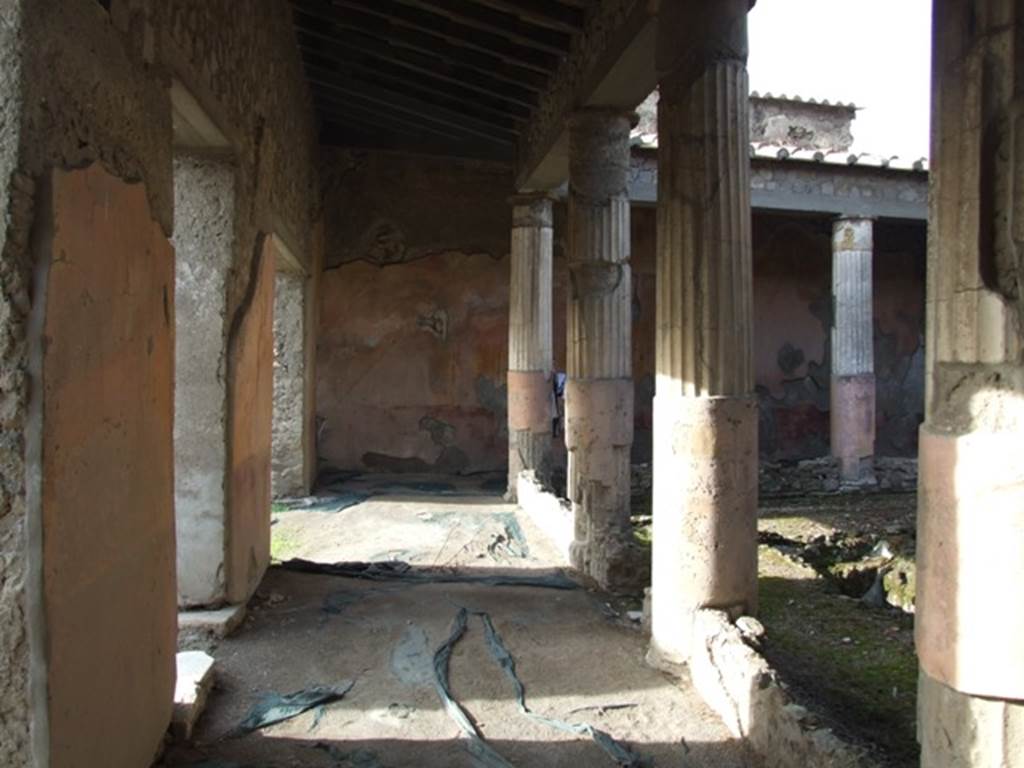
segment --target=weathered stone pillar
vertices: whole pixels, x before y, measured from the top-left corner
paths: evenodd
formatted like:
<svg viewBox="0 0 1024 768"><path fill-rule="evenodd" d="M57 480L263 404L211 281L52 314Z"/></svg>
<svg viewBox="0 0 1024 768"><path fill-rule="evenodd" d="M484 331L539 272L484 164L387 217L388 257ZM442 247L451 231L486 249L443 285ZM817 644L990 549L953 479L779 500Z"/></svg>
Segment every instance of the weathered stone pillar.
<svg viewBox="0 0 1024 768"><path fill-rule="evenodd" d="M273 373L273 402L271 476L271 492L273 498L303 496L309 491L305 466L306 392L305 368L306 360L306 277L300 270L279 268L275 277L273 319L274 352Z"/></svg>
<svg viewBox="0 0 1024 768"><path fill-rule="evenodd" d="M922 671L919 693L919 735L923 765L932 768L1018 768L1024 765L1024 519L1024 348L1024 124L1024 74L1020 59L1024 28L1024 6L1013 0L936 0L934 49L932 194L929 233L926 419L920 434L916 643Z"/></svg>
<svg viewBox="0 0 1024 768"><path fill-rule="evenodd" d="M176 553L179 607L220 606L227 597L226 551L231 523L226 485L229 437L227 367L228 322L227 285L235 255L235 167L219 158L180 153L174 158L176 302L174 417Z"/></svg>
<svg viewBox="0 0 1024 768"><path fill-rule="evenodd" d="M752 354L752 272L746 15L749 0L725 0L711 4L674 0L661 4L657 58L660 82L657 283L656 393L654 407L652 633L651 661L658 665L685 663L691 656L692 616L701 608L718 608L736 616L755 610L757 586L757 417ZM700 30L698 49L679 45L680 34L696 25Z"/></svg>
<svg viewBox="0 0 1024 768"><path fill-rule="evenodd" d="M508 412L509 452L508 499L515 501L517 479L521 471L534 470L542 483L549 479L552 459L552 375L553 363L552 330L552 289L553 227L552 199L546 194L516 196L513 200L513 220L511 244L509 335Z"/></svg>
<svg viewBox="0 0 1024 768"><path fill-rule="evenodd" d="M873 292L872 287L873 221L865 218L841 218L836 221L833 228L832 290L834 311L831 338L831 454L838 460L842 482L857 484L872 479L875 435L875 380L873 358Z"/></svg>
<svg viewBox="0 0 1024 768"><path fill-rule="evenodd" d="M575 538L572 549L573 565L590 575L605 587L616 589L628 582L633 567L630 514L630 456L633 437L633 385L631 377L631 329L632 299L630 261L630 213L627 186L630 157L629 140L632 116L622 111L590 109L574 113L570 122L569 251L570 287L567 330L566 443L568 451L568 493L574 510Z"/></svg>

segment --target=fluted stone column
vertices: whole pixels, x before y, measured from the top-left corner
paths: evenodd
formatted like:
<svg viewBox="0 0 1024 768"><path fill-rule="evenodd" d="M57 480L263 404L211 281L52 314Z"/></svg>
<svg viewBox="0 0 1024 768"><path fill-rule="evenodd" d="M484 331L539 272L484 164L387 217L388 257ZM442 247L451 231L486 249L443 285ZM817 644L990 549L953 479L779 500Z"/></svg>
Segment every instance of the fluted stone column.
<svg viewBox="0 0 1024 768"><path fill-rule="evenodd" d="M1024 70L1020 47L1024 36L1024 5L1014 0L935 0L934 17L945 22L936 26L934 58L932 185L928 258L926 415L920 433L920 461L915 638L921 668L918 733L926 768L1021 768L1024 763L1024 460L1024 233Z"/></svg>
<svg viewBox="0 0 1024 768"><path fill-rule="evenodd" d="M693 616L701 607L725 610L734 617L755 611L757 586L757 410L754 389L752 341L752 271L746 14L749 0L725 0L711 4L669 0L662 5L657 56L660 76L657 265L656 393L654 407L652 635L651 662L661 666L685 663L690 659ZM701 50L680 50L677 32L694 24L702 26Z"/></svg>
<svg viewBox="0 0 1024 768"><path fill-rule="evenodd" d="M632 300L630 258L630 212L627 188L630 157L629 138L632 116L623 112L595 109L574 113L570 123L569 250L570 287L567 330L566 443L568 451L568 492L574 512L575 538L572 548L573 564L607 588L617 589L629 581L634 563L631 553L630 494L630 457L633 434L633 385L631 377L631 328Z"/></svg>
<svg viewBox="0 0 1024 768"><path fill-rule="evenodd" d="M552 199L546 194L516 196L513 200L513 220L511 242L508 399L509 460L508 499L516 499L516 481L522 471L533 470L542 483L550 478L552 455L552 377L553 362L552 339L552 279L553 227Z"/></svg>
<svg viewBox="0 0 1024 768"><path fill-rule="evenodd" d="M841 218L836 221L833 228L832 292L834 312L831 340L831 453L839 462L841 479L846 483L858 484L872 480L875 436L875 385L873 343L873 289L872 285L873 221L865 218Z"/></svg>

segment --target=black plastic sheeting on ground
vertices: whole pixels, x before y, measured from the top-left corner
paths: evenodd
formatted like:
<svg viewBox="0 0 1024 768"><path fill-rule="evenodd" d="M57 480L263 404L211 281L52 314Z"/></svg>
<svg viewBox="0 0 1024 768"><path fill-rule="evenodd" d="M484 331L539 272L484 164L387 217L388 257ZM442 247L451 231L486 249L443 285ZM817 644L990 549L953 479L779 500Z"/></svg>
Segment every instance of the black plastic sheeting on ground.
<svg viewBox="0 0 1024 768"><path fill-rule="evenodd" d="M405 562L391 561L366 563L362 562L319 563L301 559L292 559L274 566L289 571L342 577L382 582L399 582L415 584L474 584L499 587L529 587L564 590L573 590L582 587L563 574L530 576L508 575L472 575L436 569L416 568Z"/></svg>
<svg viewBox="0 0 1024 768"><path fill-rule="evenodd" d="M526 704L525 687L517 675L514 658L505 646L488 613L460 608L455 618L450 636L436 651L434 657L435 686L446 711L468 739L467 747L478 768L516 768L488 744L475 724L450 693L449 684L449 664L454 647L466 632L469 617L476 616L483 622L488 650L515 688L518 709L526 717L535 722L568 734L589 737L621 768L649 768L654 764L649 760L641 757L603 731L584 723L572 723L536 714Z"/></svg>
<svg viewBox="0 0 1024 768"><path fill-rule="evenodd" d="M335 686L315 686L285 695L273 693L263 696L253 705L248 714L231 735L236 737L244 735L271 725L285 721L316 707L325 705L341 699L353 688L355 682L346 680Z"/></svg>
<svg viewBox="0 0 1024 768"><path fill-rule="evenodd" d="M287 498L276 501L275 506L283 507L279 511L301 511L331 513L339 513L349 508L363 503L371 498L371 494L360 492L343 492L336 494L295 498Z"/></svg>

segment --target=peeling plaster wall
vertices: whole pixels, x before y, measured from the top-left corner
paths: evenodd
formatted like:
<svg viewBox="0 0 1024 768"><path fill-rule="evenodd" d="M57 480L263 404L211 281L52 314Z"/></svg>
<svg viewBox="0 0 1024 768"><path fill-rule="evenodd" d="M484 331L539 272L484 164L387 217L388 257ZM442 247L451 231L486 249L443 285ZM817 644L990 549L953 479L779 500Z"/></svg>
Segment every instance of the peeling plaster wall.
<svg viewBox="0 0 1024 768"><path fill-rule="evenodd" d="M330 465L350 469L449 471L502 468L506 460L504 401L508 275L506 261L495 262L488 254L507 252L510 225L503 191L509 187L476 164L378 154L336 153L327 170L328 270L324 273L318 380L318 414L323 420L319 455ZM757 385L761 403L761 455L770 460L811 458L829 454L829 364L831 219L759 212L755 217L755 352ZM922 397L924 224L878 224L875 279L876 365L878 376L878 454L914 456ZM650 461L654 387L656 210L634 206L632 213L634 428L633 461ZM566 209L555 205L553 332L555 370L564 371L567 275L565 255Z"/></svg>
<svg viewBox="0 0 1024 768"><path fill-rule="evenodd" d="M387 154L338 152L325 165L326 272L322 276L320 329L317 365L320 458L334 467L384 471L470 471L502 469L507 461L506 400L508 281L511 209L506 199L512 188L511 170L495 164Z"/></svg>
<svg viewBox="0 0 1024 768"><path fill-rule="evenodd" d="M288 23L288 6L284 0L263 1L240 13L235 2L188 0L160 3L149 0L113 0L109 14L96 0L0 0L0 265L0 401L3 417L0 446L0 654L5 659L0 681L0 764L16 767L46 763L50 737L46 720L46 669L42 665L41 566L30 545L30 532L42 522L27 507L26 451L41 442L41 420L29 421L30 396L41 389L32 385L27 344L30 309L39 296L31 291L34 260L29 250L39 184L55 168L81 168L97 162L118 179L143 182L151 218L169 236L173 217L172 127L168 91L168 69L184 81L237 146L240 183L237 205L247 220L238 240L250 244L239 264L247 266L258 228L293 232L295 252L305 258L317 201L315 124L310 99ZM144 739L154 718L166 719L164 697L153 695L119 715L94 706L91 715L106 713L112 722ZM236 268L229 292L229 308L238 307L248 280L247 270ZM135 674L136 690L159 683L162 672L152 669ZM174 606L155 602L146 609L173 618ZM138 577L117 567L109 575L127 582ZM147 492L155 509L162 503L155 485ZM84 684L88 669L77 668L71 678ZM119 692L104 697L108 701L131 700ZM86 410L77 395L65 405ZM138 648L156 658L147 641ZM92 732L88 744L104 743ZM30 698L30 664L35 688Z"/></svg>
<svg viewBox="0 0 1024 768"><path fill-rule="evenodd" d="M770 460L794 460L829 455L829 409L831 300L830 295L831 255L830 220L759 214L754 216L755 366L760 408L760 447L762 458ZM881 222L875 228L874 287L875 363L877 396L876 455L916 456L918 427L923 416L925 249L925 225Z"/></svg>
<svg viewBox="0 0 1024 768"><path fill-rule="evenodd" d="M874 338L877 422L876 431L876 454L886 456L918 456L918 430L925 416L925 346L926 239L924 226L889 224L876 225L880 240L873 263L875 287L874 308Z"/></svg>
<svg viewBox="0 0 1024 768"><path fill-rule="evenodd" d="M761 457L772 460L806 458L829 455L830 449L829 393L830 389L831 265L830 223L826 220L797 220L780 217L755 216L753 233L754 253L754 331L755 379L760 408L759 439Z"/></svg>
<svg viewBox="0 0 1024 768"><path fill-rule="evenodd" d="M51 766L102 765L119 766L146 765L152 760L170 717L175 674L176 610L173 480L174 252L159 225L152 220L142 185L124 183L95 164L85 171L55 172L52 187L52 221L40 243L41 262L48 263L42 354L41 502Z"/></svg>
<svg viewBox="0 0 1024 768"><path fill-rule="evenodd" d="M829 414L831 293L831 220L759 213L754 216L754 274L755 374L760 403L760 457L772 461L828 456L829 452ZM877 382L877 454L891 456L916 456L918 426L923 414L923 359L925 227L921 224L876 224L875 289L875 354ZM633 461L650 461L654 387L656 215L654 209L633 207L632 263L634 279L633 358L635 396ZM564 302L556 288L556 343L564 332ZM555 275L557 284L565 269L556 247ZM556 239L564 223L564 210L556 219ZM561 353L556 352L556 367L564 365L564 339Z"/></svg>
<svg viewBox="0 0 1024 768"><path fill-rule="evenodd" d="M229 363L231 385L229 390L230 462L229 511L227 531L227 598L233 603L245 602L256 589L270 561L271 452L273 397L273 330L274 284L276 254L272 239L265 236L256 252L249 286L244 300L233 319Z"/></svg>
<svg viewBox="0 0 1024 768"><path fill-rule="evenodd" d="M301 275L279 270L275 277L273 319L274 352L273 375L272 495L276 498L286 496L299 496L305 492L304 456L305 400L305 353L306 279Z"/></svg>

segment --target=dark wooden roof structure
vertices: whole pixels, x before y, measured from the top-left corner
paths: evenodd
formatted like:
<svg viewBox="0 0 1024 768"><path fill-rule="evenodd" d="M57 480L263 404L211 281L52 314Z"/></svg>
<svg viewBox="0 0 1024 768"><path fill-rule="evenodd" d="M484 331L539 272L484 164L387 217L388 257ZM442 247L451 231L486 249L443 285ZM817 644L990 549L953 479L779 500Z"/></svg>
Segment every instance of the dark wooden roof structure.
<svg viewBox="0 0 1024 768"><path fill-rule="evenodd" d="M513 162L520 128L529 120L553 74L570 51L572 37L583 30L586 14L596 0L292 0L297 39L322 125L322 142L329 145L405 150Z"/></svg>

